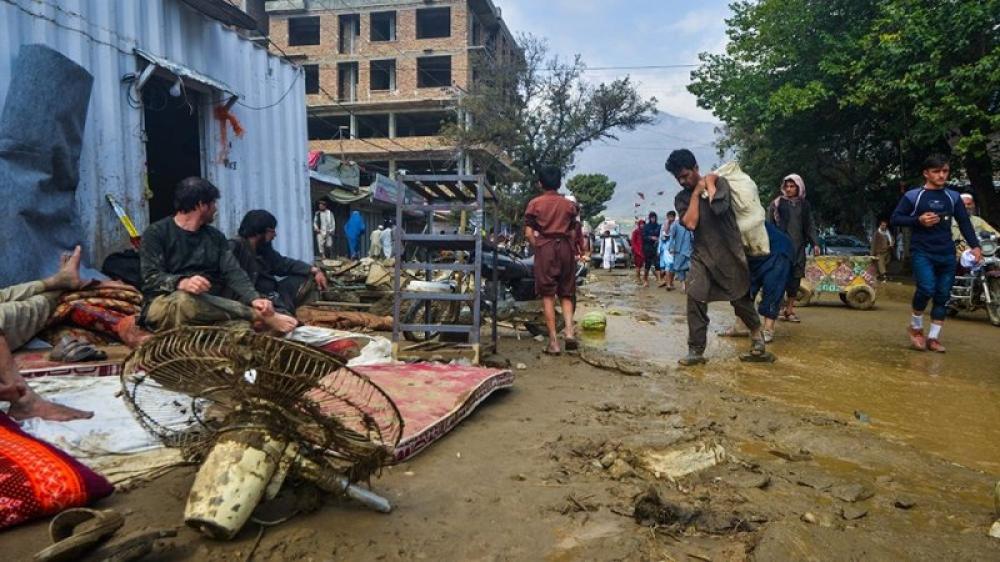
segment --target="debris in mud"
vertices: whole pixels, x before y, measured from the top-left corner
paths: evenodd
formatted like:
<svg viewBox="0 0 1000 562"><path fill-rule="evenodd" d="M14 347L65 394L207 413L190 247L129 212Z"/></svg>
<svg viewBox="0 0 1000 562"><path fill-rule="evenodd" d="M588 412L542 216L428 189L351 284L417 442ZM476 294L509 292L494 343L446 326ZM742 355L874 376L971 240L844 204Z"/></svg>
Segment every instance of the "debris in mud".
<svg viewBox="0 0 1000 562"><path fill-rule="evenodd" d="M854 411L854 417L862 423L868 424L872 423L869 415L862 411Z"/></svg>
<svg viewBox="0 0 1000 562"><path fill-rule="evenodd" d="M906 510L912 509L916 505L915 501L909 498L903 497L899 497L894 501L893 506L899 509Z"/></svg>
<svg viewBox="0 0 1000 562"><path fill-rule="evenodd" d="M838 499L846 502L853 503L871 498L874 494L873 490L861 484L846 484L832 487L829 491L830 495Z"/></svg>
<svg viewBox="0 0 1000 562"><path fill-rule="evenodd" d="M996 520L993 524L989 532L989 537L1000 539L1000 520Z"/></svg>
<svg viewBox="0 0 1000 562"><path fill-rule="evenodd" d="M797 452L792 452L775 449L772 449L767 452L789 462L802 462L812 460L812 456L811 453L805 450L801 450Z"/></svg>
<svg viewBox="0 0 1000 562"><path fill-rule="evenodd" d="M817 524L818 520L815 515L810 512L806 512L799 518L804 522L811 524Z"/></svg>
<svg viewBox="0 0 1000 562"><path fill-rule="evenodd" d="M642 376L645 372L653 370L646 365L622 357L618 357L606 353L606 351L588 346L584 346L580 353L580 358L585 362L593 366L601 369L617 371L625 375L634 376Z"/></svg>
<svg viewBox="0 0 1000 562"><path fill-rule="evenodd" d="M617 455L613 452L609 452L600 459L600 464L603 468L607 469L611 467L617 459Z"/></svg>
<svg viewBox="0 0 1000 562"><path fill-rule="evenodd" d="M763 489L770 485L771 479L769 475L749 472L742 472L730 477L724 478L724 482L736 488L751 489Z"/></svg>
<svg viewBox="0 0 1000 562"><path fill-rule="evenodd" d="M717 465L726 461L726 451L721 445L700 443L694 446L683 449L667 451L647 451L643 456L643 463L646 469L653 473L657 478L664 477L674 480L685 476Z"/></svg>
<svg viewBox="0 0 1000 562"><path fill-rule="evenodd" d="M846 520L850 521L857 520L863 518L868 514L868 510L864 508L860 507L852 506L845 506L842 511L842 517Z"/></svg>
<svg viewBox="0 0 1000 562"><path fill-rule="evenodd" d="M651 486L635 500L633 516L638 525L647 526L685 527L691 524L700 514L700 510L694 508L666 502L662 500L656 488Z"/></svg>
<svg viewBox="0 0 1000 562"><path fill-rule="evenodd" d="M619 458L614 460L613 464L607 469L610 476L615 479L621 479L632 476L635 476L635 470L631 465L622 459Z"/></svg>

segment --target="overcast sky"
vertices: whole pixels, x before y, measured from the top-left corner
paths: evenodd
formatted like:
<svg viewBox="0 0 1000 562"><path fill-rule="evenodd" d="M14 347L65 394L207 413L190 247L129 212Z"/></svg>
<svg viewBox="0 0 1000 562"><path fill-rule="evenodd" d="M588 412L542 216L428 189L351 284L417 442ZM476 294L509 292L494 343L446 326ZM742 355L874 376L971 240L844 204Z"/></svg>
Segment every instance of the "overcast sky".
<svg viewBox="0 0 1000 562"><path fill-rule="evenodd" d="M702 51L721 52L726 42L724 18L729 15L728 0L493 0L502 10L504 19L513 33L527 32L546 38L554 52L567 57L580 53L589 67L698 64L697 54ZM691 69L596 71L586 74L593 81L605 81L629 73L640 85L640 90L645 97L656 96L660 110L693 120L718 122L711 113L697 107L695 99L686 89Z"/></svg>

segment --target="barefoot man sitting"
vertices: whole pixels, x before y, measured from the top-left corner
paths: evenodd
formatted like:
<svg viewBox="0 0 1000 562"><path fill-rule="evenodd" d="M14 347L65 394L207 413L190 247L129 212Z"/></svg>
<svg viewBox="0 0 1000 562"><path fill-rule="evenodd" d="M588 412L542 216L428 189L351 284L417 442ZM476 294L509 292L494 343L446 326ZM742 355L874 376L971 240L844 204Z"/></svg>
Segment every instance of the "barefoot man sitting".
<svg viewBox="0 0 1000 562"><path fill-rule="evenodd" d="M180 182L175 192L175 215L151 224L143 234L140 257L145 303L139 322L154 333L185 326L218 325L249 328L252 323L259 323L277 333L286 334L296 327L297 319L276 312L271 301L259 294L231 251L228 241L222 232L209 225L214 221L220 192L211 182L202 178L190 177ZM225 299L224 294L234 295L237 300Z"/></svg>
<svg viewBox="0 0 1000 562"><path fill-rule="evenodd" d="M53 403L42 398L27 385L17 368L12 353L44 329L63 291L77 290L83 286L79 273L81 250L78 246L71 255L64 256L60 269L56 274L46 279L0 289L0 402L10 402L8 414L16 420L38 417L53 421L64 421L89 418L94 414Z"/></svg>

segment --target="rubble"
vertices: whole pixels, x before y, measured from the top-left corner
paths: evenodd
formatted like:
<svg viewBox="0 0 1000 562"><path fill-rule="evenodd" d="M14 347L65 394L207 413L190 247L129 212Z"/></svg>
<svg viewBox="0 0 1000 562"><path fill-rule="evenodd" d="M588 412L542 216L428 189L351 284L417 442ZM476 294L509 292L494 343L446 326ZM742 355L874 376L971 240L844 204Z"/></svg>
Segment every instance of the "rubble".
<svg viewBox="0 0 1000 562"><path fill-rule="evenodd" d="M726 451L721 445L700 443L692 447L667 451L648 451L643 456L643 463L646 469L653 473L657 478L664 477L673 480L713 467L726 461Z"/></svg>

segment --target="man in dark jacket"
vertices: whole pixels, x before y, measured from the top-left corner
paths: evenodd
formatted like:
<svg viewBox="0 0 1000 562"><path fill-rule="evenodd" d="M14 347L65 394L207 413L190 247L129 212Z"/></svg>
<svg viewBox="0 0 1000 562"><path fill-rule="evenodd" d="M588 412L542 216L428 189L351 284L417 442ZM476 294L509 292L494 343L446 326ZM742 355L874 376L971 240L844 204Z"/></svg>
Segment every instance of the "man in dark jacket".
<svg viewBox="0 0 1000 562"><path fill-rule="evenodd" d="M316 287L324 291L327 287L327 278L322 270L303 261L283 256L273 248L272 242L276 236L277 221L275 216L266 210L251 210L244 217L240 225L237 238L230 240L230 247L240 266L247 274L257 291L272 302L277 310L292 313L298 307L317 300Z"/></svg>
<svg viewBox="0 0 1000 562"><path fill-rule="evenodd" d="M925 185L906 192L899 202L892 216L892 226L912 228L910 240L912 267L917 287L913 298L911 323L907 330L913 348L922 351L946 352L940 341L940 334L947 315L950 294L957 266L954 242L952 238L952 222L955 221L977 261L983 261L979 241L959 194L945 187L950 175L950 163L946 156L934 153L923 162ZM923 314L930 300L934 302L931 314L932 324L925 339L923 328Z"/></svg>
<svg viewBox="0 0 1000 562"><path fill-rule="evenodd" d="M224 235L211 226L216 214L219 191L211 182L202 178L191 177L179 182L175 192L175 214L150 225L143 234L140 252L140 267L146 304L141 315L141 324L153 331L164 331L184 326L229 325L235 327L246 327L258 322L275 332L287 333L297 325L297 319L275 312L272 302L260 295L236 260Z"/></svg>

